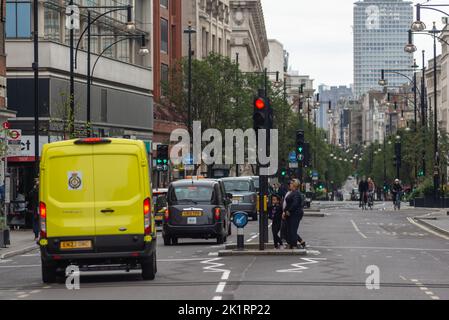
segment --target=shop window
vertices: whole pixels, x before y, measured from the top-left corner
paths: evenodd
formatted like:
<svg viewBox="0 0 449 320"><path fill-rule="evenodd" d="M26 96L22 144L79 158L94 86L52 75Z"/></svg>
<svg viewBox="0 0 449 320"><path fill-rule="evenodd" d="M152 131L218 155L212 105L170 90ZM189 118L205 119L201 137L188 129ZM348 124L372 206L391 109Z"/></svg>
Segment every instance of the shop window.
<svg viewBox="0 0 449 320"><path fill-rule="evenodd" d="M6 4L6 34L7 38L31 38L31 2L23 0L19 1L8 0Z"/></svg>

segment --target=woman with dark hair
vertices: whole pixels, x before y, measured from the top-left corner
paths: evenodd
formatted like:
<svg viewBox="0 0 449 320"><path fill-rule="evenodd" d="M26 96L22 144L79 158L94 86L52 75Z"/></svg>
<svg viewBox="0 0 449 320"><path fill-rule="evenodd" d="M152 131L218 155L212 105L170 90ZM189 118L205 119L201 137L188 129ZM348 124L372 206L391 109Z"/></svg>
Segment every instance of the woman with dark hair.
<svg viewBox="0 0 449 320"><path fill-rule="evenodd" d="M279 235L279 233L281 230L282 221L282 217L283 213L281 203L281 198L278 194L273 194L271 197L271 204L268 209L269 214L269 218L273 221L272 224L272 230L274 245L276 249L278 249L282 246L283 246L282 240Z"/></svg>
<svg viewBox="0 0 449 320"><path fill-rule="evenodd" d="M285 207L283 216L286 221L287 225L287 238L290 249L298 248L298 240L304 249L305 247L305 243L298 235L298 230L300 222L302 219L304 214L303 209L303 203L302 197L299 191L300 186L300 182L296 179L291 181L289 187L290 191L285 199Z"/></svg>

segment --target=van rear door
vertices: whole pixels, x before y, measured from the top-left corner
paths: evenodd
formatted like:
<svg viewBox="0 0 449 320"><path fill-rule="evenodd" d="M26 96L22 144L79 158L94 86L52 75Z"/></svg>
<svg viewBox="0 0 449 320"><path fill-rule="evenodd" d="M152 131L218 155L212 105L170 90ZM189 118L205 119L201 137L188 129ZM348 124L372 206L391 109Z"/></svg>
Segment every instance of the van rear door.
<svg viewBox="0 0 449 320"><path fill-rule="evenodd" d="M98 251L142 249L143 245L144 223L143 203L145 198L144 177L144 169L140 155L140 149L135 145L113 143L109 145L95 145L93 152L93 162L95 185L95 197L96 203L95 212L97 243ZM136 240L135 235L143 236Z"/></svg>
<svg viewBox="0 0 449 320"><path fill-rule="evenodd" d="M94 183L92 151L92 146L74 146L69 146L49 148L47 152L44 175L41 187L43 190L43 198L41 201L45 202L47 209L47 234L49 238L62 237L83 237L87 236L89 240L95 236L94 197Z"/></svg>

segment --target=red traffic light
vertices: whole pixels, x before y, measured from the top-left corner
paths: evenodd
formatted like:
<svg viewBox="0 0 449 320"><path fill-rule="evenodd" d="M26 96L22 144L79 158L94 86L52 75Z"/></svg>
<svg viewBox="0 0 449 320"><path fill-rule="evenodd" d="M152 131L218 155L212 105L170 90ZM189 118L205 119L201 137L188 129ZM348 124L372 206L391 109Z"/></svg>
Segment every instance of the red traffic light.
<svg viewBox="0 0 449 320"><path fill-rule="evenodd" d="M266 103L265 102L262 98L259 98L255 100L254 104L256 108L260 110L265 108L266 107Z"/></svg>

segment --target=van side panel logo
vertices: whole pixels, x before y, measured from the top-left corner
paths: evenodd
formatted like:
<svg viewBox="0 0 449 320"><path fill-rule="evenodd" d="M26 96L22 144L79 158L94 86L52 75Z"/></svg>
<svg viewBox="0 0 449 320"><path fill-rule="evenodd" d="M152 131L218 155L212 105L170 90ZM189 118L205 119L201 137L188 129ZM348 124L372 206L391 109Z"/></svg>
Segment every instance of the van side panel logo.
<svg viewBox="0 0 449 320"><path fill-rule="evenodd" d="M82 173L80 172L68 172L68 189L72 191L75 190L82 190Z"/></svg>

